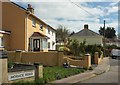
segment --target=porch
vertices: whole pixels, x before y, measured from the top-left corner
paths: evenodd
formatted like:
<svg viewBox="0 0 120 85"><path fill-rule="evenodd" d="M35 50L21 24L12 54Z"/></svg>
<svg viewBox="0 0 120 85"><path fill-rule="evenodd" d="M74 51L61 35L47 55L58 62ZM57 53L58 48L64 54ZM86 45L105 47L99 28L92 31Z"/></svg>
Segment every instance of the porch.
<svg viewBox="0 0 120 85"><path fill-rule="evenodd" d="M38 32L34 32L30 38L29 39L29 45L28 50L31 51L47 51L48 50L48 46L47 43L49 38L46 36Z"/></svg>

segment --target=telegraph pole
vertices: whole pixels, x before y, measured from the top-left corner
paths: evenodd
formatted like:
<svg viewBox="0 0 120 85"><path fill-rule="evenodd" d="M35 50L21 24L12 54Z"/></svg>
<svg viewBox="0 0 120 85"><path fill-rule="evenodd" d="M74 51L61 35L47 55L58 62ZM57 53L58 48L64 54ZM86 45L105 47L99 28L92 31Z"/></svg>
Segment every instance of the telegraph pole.
<svg viewBox="0 0 120 85"><path fill-rule="evenodd" d="M104 22L104 32L103 36L105 37L105 19Z"/></svg>
<svg viewBox="0 0 120 85"><path fill-rule="evenodd" d="M105 49L106 51L105 42L105 19L104 21L104 28L103 26L104 30L103 36L104 42L103 41L104 50L104 56L106 56Z"/></svg>

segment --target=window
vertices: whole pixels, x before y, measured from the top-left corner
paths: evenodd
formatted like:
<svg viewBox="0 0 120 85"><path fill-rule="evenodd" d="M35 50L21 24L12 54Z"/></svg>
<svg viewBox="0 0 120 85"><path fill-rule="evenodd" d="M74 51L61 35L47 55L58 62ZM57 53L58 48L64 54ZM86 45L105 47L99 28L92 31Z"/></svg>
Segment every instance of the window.
<svg viewBox="0 0 120 85"><path fill-rule="evenodd" d="M50 50L50 42L48 42L48 47Z"/></svg>
<svg viewBox="0 0 120 85"><path fill-rule="evenodd" d="M52 35L53 37L54 33L52 30Z"/></svg>
<svg viewBox="0 0 120 85"><path fill-rule="evenodd" d="M35 19L32 19L32 26L35 27L36 27L36 23Z"/></svg>
<svg viewBox="0 0 120 85"><path fill-rule="evenodd" d="M50 29L48 27L48 34L50 34Z"/></svg>
<svg viewBox="0 0 120 85"><path fill-rule="evenodd" d="M47 43L47 39L42 39L42 46L43 44L42 49L45 50L48 48Z"/></svg>
<svg viewBox="0 0 120 85"><path fill-rule="evenodd" d="M44 25L40 24L40 30L43 31L43 26Z"/></svg>
<svg viewBox="0 0 120 85"><path fill-rule="evenodd" d="M0 47L3 46L3 39L4 38L0 37Z"/></svg>

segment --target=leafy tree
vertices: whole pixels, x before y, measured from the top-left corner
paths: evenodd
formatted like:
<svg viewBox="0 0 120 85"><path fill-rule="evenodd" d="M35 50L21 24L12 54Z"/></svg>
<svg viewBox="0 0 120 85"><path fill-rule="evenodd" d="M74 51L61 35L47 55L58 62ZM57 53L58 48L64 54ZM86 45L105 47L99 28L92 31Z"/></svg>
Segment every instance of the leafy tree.
<svg viewBox="0 0 120 85"><path fill-rule="evenodd" d="M75 34L74 30L70 35L70 36L74 34Z"/></svg>
<svg viewBox="0 0 120 85"><path fill-rule="evenodd" d="M56 34L57 42L62 43L66 43L69 35L70 33L68 29L67 28L67 27L60 25L59 25L56 31Z"/></svg>
<svg viewBox="0 0 120 85"><path fill-rule="evenodd" d="M71 42L69 47L72 52L75 56L79 56L79 41L77 39L73 39L75 40L71 40L73 41Z"/></svg>
<svg viewBox="0 0 120 85"><path fill-rule="evenodd" d="M99 34L103 36L105 36L105 28L104 27L100 27Z"/></svg>
<svg viewBox="0 0 120 85"><path fill-rule="evenodd" d="M81 56L82 55L86 54L85 53L86 45L86 40L83 40L83 42L81 42L79 48Z"/></svg>
<svg viewBox="0 0 120 85"><path fill-rule="evenodd" d="M105 29L104 27L100 27L99 34L102 35L107 38L112 38L116 37L116 33L115 35L116 32L114 28L115 27L108 27Z"/></svg>

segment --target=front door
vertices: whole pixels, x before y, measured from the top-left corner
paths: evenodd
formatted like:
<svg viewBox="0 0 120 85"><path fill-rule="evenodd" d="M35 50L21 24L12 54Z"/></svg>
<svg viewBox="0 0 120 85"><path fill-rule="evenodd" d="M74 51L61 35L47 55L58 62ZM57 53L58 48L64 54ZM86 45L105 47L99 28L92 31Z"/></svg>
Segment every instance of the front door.
<svg viewBox="0 0 120 85"><path fill-rule="evenodd" d="M40 39L34 39L33 42L33 50L36 51L40 51Z"/></svg>

